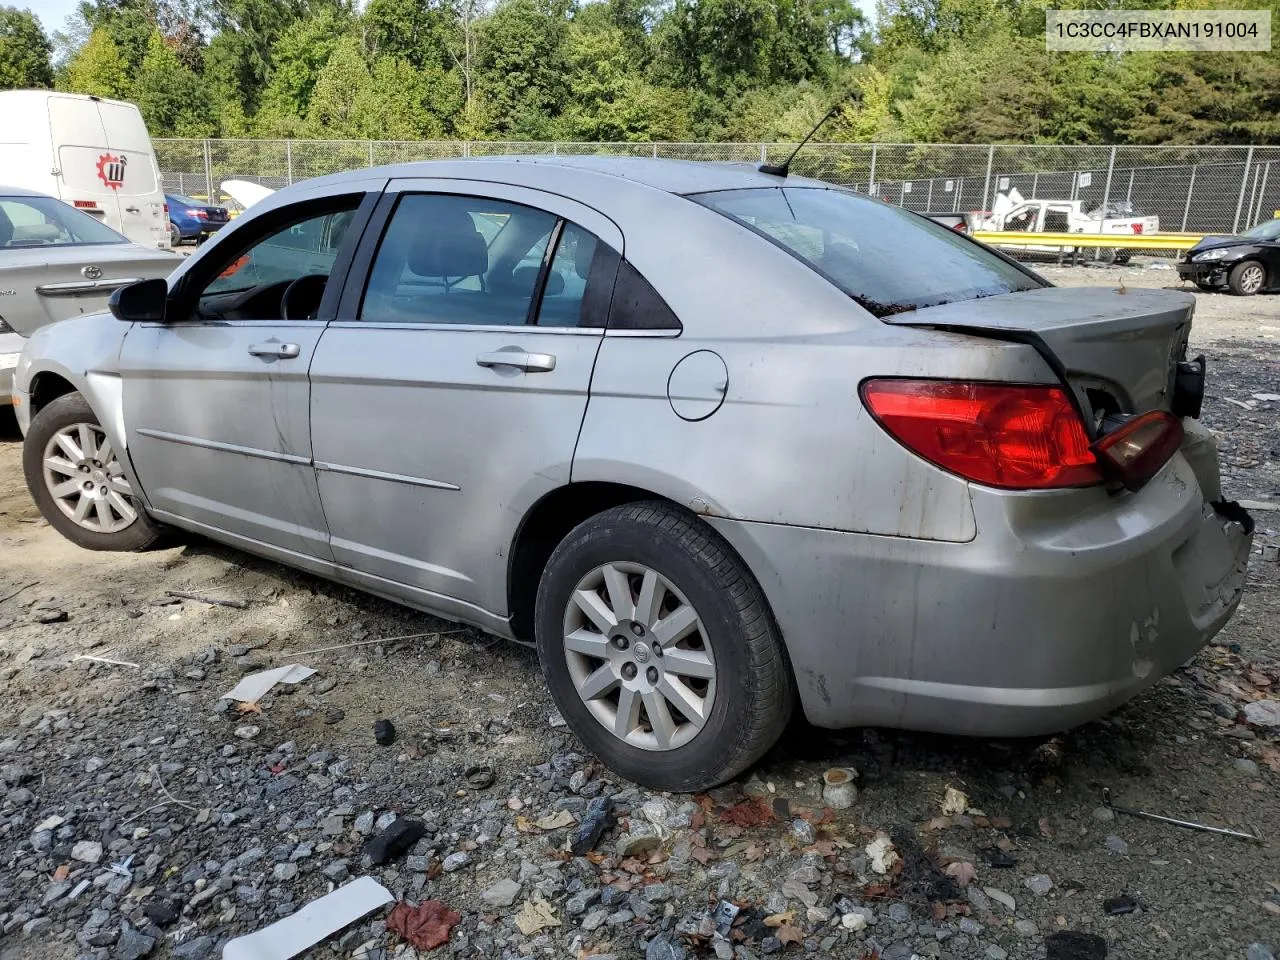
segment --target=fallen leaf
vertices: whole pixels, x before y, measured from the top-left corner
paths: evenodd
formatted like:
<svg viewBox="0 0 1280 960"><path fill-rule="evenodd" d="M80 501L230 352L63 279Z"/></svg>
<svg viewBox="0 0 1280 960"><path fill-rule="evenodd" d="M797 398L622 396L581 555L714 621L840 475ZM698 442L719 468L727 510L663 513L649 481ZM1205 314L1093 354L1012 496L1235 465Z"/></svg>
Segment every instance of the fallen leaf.
<svg viewBox="0 0 1280 960"><path fill-rule="evenodd" d="M608 858L608 854L600 851L593 851L595 850L586 852L585 858L595 865L599 865Z"/></svg>
<svg viewBox="0 0 1280 960"><path fill-rule="evenodd" d="M1054 832L1047 817L1045 818L1041 818L1038 822L1039 831L1042 836L1046 838L1051 838L1054 836Z"/></svg>
<svg viewBox="0 0 1280 960"><path fill-rule="evenodd" d="M1008 829L1012 827L1012 820L1007 817L992 817L990 820L990 827L997 829Z"/></svg>
<svg viewBox="0 0 1280 960"><path fill-rule="evenodd" d="M633 857L622 860L619 866L621 869L634 874L643 874L645 871L645 864L636 858Z"/></svg>
<svg viewBox="0 0 1280 960"><path fill-rule="evenodd" d="M795 910L766 916L763 922L765 926L772 928L777 928L789 923L795 919Z"/></svg>
<svg viewBox="0 0 1280 960"><path fill-rule="evenodd" d="M720 815L721 822L739 826L745 828L759 826L776 820L772 807L761 799L757 798L741 802L731 807Z"/></svg>
<svg viewBox="0 0 1280 960"><path fill-rule="evenodd" d="M444 944L449 940L450 932L461 920L461 916L438 900L428 900L414 908L404 901L397 903L386 919L387 929L399 934L414 946L426 950L431 950Z"/></svg>
<svg viewBox="0 0 1280 960"><path fill-rule="evenodd" d="M572 814L567 810L560 810L553 814L549 814L535 821L534 825L541 830L548 831L556 829L561 829L572 825L576 822Z"/></svg>
<svg viewBox="0 0 1280 960"><path fill-rule="evenodd" d="M775 935L779 941L784 945L795 943L802 943L804 939L803 933L796 927L788 924L778 928Z"/></svg>
<svg viewBox="0 0 1280 960"><path fill-rule="evenodd" d="M728 839L735 839L743 835L744 828L735 824L721 824L717 831L718 836Z"/></svg>
<svg viewBox="0 0 1280 960"><path fill-rule="evenodd" d="M543 929L560 926L560 921L555 915L551 906L543 899L525 901L524 905L514 918L516 925L522 934L528 936Z"/></svg>
<svg viewBox="0 0 1280 960"><path fill-rule="evenodd" d="M716 854L713 849L705 848L697 848L692 850L690 856L704 866L710 861L716 858Z"/></svg>
<svg viewBox="0 0 1280 960"><path fill-rule="evenodd" d="M533 821L522 815L516 817L516 826L518 831L528 833L537 832L538 829L533 822Z"/></svg>
<svg viewBox="0 0 1280 960"><path fill-rule="evenodd" d="M705 814L700 810L695 812L690 819L690 829L694 831L701 830L705 823Z"/></svg>
<svg viewBox="0 0 1280 960"><path fill-rule="evenodd" d="M949 829L953 824L951 817L935 817L926 824L925 829L931 831L939 831Z"/></svg>
<svg viewBox="0 0 1280 960"><path fill-rule="evenodd" d="M56 868L53 874L52 879L57 882L64 881L69 874L69 865L63 864Z"/></svg>
<svg viewBox="0 0 1280 960"><path fill-rule="evenodd" d="M935 923L940 923L945 920L947 913L947 907L945 903L936 901L931 903L931 907L932 917Z"/></svg>
<svg viewBox="0 0 1280 960"><path fill-rule="evenodd" d="M818 840L813 844L803 849L802 853L816 853L825 858L831 857L835 856L835 844L830 840Z"/></svg>
<svg viewBox="0 0 1280 960"><path fill-rule="evenodd" d="M764 847L751 843L747 847L743 854L748 862L757 862L765 857L766 851Z"/></svg>
<svg viewBox="0 0 1280 960"><path fill-rule="evenodd" d="M238 702L235 708L237 713L242 714L263 714L262 708L255 702Z"/></svg>
<svg viewBox="0 0 1280 960"><path fill-rule="evenodd" d="M956 879L960 886L966 886L971 883L976 879L976 869L972 863L963 861L957 861L947 865L945 872L947 875Z"/></svg>
<svg viewBox="0 0 1280 960"><path fill-rule="evenodd" d="M709 813L714 809L715 803L709 794L703 793L693 795L693 799L704 813Z"/></svg>

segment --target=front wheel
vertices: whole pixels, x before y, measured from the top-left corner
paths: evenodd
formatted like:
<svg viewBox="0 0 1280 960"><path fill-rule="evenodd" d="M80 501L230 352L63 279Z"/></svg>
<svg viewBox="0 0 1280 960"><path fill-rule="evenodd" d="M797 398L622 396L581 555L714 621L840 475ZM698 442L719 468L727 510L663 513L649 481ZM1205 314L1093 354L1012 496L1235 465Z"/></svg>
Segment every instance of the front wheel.
<svg viewBox="0 0 1280 960"><path fill-rule="evenodd" d="M1256 294L1262 289L1266 276L1264 267L1256 261L1249 260L1238 264L1231 270L1228 276L1228 286L1233 295L1248 296Z"/></svg>
<svg viewBox="0 0 1280 960"><path fill-rule="evenodd" d="M732 778L761 757L779 738L791 715L795 693L785 652L762 591L747 567L718 534L696 518L663 502L643 502L610 509L580 524L556 547L539 584L535 620L537 649L546 680L560 710L581 741L614 771L653 790L702 791Z"/></svg>
<svg viewBox="0 0 1280 960"><path fill-rule="evenodd" d="M26 484L43 516L59 533L83 548L96 550L133 551L145 549L159 538L159 530L138 506L118 456L95 413L80 393L69 393L52 401L34 416L24 442L23 463Z"/></svg>

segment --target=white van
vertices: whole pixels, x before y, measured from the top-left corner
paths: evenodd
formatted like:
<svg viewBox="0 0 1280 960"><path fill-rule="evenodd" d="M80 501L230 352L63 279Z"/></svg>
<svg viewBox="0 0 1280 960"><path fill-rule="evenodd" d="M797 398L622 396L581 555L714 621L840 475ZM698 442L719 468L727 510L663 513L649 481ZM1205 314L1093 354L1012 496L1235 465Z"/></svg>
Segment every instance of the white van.
<svg viewBox="0 0 1280 960"><path fill-rule="evenodd" d="M101 220L139 245L170 248L168 216L154 151L145 125L136 105L94 96L35 90L0 91L0 182L47 193Z"/></svg>

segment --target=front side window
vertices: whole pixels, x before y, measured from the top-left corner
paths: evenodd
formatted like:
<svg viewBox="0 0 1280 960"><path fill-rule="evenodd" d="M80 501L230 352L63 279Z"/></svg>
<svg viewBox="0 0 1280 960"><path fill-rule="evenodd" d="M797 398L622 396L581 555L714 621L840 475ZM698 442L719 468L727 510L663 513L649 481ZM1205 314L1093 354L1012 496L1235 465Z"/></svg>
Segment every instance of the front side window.
<svg viewBox="0 0 1280 960"><path fill-rule="evenodd" d="M0 197L0 249L8 248L129 243L128 239L90 216L75 209L67 204L49 197L24 197Z"/></svg>
<svg viewBox="0 0 1280 960"><path fill-rule="evenodd" d="M200 316L224 319L308 319L316 313L328 279L360 198L354 197L341 201L341 209L330 208L301 216L277 227L245 249L234 251L215 267L215 274L203 287L197 298L197 311Z"/></svg>
<svg viewBox="0 0 1280 960"><path fill-rule="evenodd" d="M748 227L815 269L878 318L936 304L974 299L1044 286L1039 279L944 226L901 209L843 190L801 187L770 187L704 193L689 198Z"/></svg>
<svg viewBox="0 0 1280 960"><path fill-rule="evenodd" d="M409 194L401 198L390 219L374 259L360 315L363 321L389 323L444 323L464 325L507 326L535 323L545 326L603 325L602 317L592 323L583 318L597 250L603 247L591 232L545 211L499 199L443 194Z"/></svg>

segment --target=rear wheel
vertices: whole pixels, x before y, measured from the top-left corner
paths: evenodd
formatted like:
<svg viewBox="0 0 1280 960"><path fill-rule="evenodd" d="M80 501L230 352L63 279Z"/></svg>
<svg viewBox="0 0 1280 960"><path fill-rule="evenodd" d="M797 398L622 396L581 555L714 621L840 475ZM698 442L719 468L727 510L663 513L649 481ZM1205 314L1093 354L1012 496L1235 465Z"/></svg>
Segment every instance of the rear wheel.
<svg viewBox="0 0 1280 960"><path fill-rule="evenodd" d="M1228 287L1233 294L1245 296L1257 294L1262 288L1266 277L1264 266L1256 261L1249 260L1238 264L1231 270L1228 276Z"/></svg>
<svg viewBox="0 0 1280 960"><path fill-rule="evenodd" d="M159 538L159 530L137 504L117 454L98 419L81 394L71 393L53 400L34 416L24 443L23 462L26 484L43 516L63 536L82 547L97 550L132 551L147 548Z"/></svg>
<svg viewBox="0 0 1280 960"><path fill-rule="evenodd" d="M794 692L785 653L764 596L749 570L720 536L696 518L663 502L624 505L601 513L576 527L555 550L541 579L536 603L535 634L544 675L561 712L583 743L614 771L653 790L702 791L731 778L762 756L782 733L793 709Z"/></svg>
<svg viewBox="0 0 1280 960"><path fill-rule="evenodd" d="M171 246L175 248L181 243L181 235L179 230L176 225L171 222L169 226L169 231Z"/></svg>

